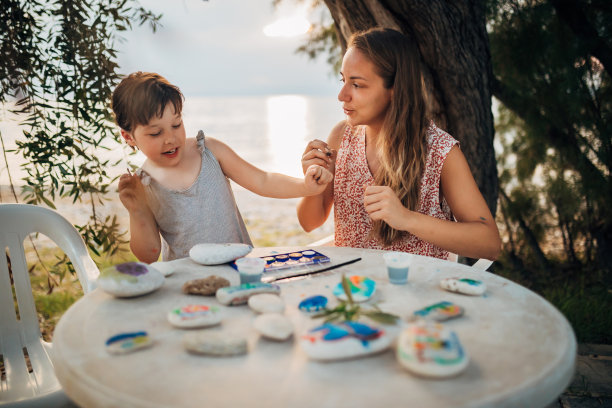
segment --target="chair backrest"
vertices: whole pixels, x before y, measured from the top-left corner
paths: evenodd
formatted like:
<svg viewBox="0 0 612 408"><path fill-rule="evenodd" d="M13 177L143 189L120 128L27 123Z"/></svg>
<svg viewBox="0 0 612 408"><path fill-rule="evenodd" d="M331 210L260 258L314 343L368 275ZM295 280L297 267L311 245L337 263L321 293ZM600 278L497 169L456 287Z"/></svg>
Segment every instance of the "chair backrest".
<svg viewBox="0 0 612 408"><path fill-rule="evenodd" d="M59 388L52 367L41 342L41 334L25 256L24 241L31 233L40 232L56 243L66 253L73 265L85 293L91 291L99 274L99 270L91 258L81 237L73 225L55 211L37 206L22 204L0 204L0 350L7 378L2 384L1 400L19 398L24 395L34 396ZM35 376L29 375L24 355L27 351ZM10 270L5 252L10 255Z"/></svg>
<svg viewBox="0 0 612 408"><path fill-rule="evenodd" d="M25 256L24 241L31 233L40 232L55 242L66 254L73 264L84 292L88 292L94 288L99 271L89 254L81 237L73 225L55 211L46 208L23 204L0 204L0 251L8 250L10 256L13 285L10 280L7 259L2 252L0 258L0 327L1 333L20 332L26 341L41 337ZM13 299L13 288L15 293L19 315L18 320Z"/></svg>

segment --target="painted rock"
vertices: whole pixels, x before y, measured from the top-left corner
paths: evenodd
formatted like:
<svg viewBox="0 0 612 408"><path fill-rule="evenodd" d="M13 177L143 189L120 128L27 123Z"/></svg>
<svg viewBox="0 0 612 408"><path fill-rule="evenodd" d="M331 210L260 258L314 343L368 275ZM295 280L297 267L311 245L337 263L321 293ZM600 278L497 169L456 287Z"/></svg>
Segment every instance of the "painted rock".
<svg viewBox="0 0 612 408"><path fill-rule="evenodd" d="M315 312L322 311L326 306L328 302L327 297L320 295L316 295L307 298L301 301L298 306L299 310L306 312Z"/></svg>
<svg viewBox="0 0 612 408"><path fill-rule="evenodd" d="M421 309L414 312L414 315L417 317L428 319L428 318L436 321L443 321L457 317L461 316L464 312L463 308L450 302L446 301L442 301L426 307Z"/></svg>
<svg viewBox="0 0 612 408"><path fill-rule="evenodd" d="M117 297L130 297L142 295L154 291L163 285L165 278L160 272L146 264L138 262L129 262L116 265L102 270L98 278L97 283L104 291Z"/></svg>
<svg viewBox="0 0 612 408"><path fill-rule="evenodd" d="M467 367L469 360L456 334L439 323L420 321L409 326L400 334L397 344L397 358L401 365L415 374L426 377L441 378L457 375Z"/></svg>
<svg viewBox="0 0 612 408"><path fill-rule="evenodd" d="M254 295L248 298L248 304L250 308L259 313L282 313L285 308L284 302L278 295L269 293L263 293Z"/></svg>
<svg viewBox="0 0 612 408"><path fill-rule="evenodd" d="M249 253L253 249L250 245L238 243L215 244L213 243L204 243L195 245L190 249L189 254L190 257L194 262L205 265L213 265L225 263L232 261Z"/></svg>
<svg viewBox="0 0 612 408"><path fill-rule="evenodd" d="M160 273L166 277L172 275L175 271L175 267L167 262L154 262L149 265L149 266L154 268L160 272Z"/></svg>
<svg viewBox="0 0 612 408"><path fill-rule="evenodd" d="M152 345L152 341L146 331L138 331L140 332L121 333L111 337L106 341L105 345L108 352L114 354L124 354L146 348Z"/></svg>
<svg viewBox="0 0 612 408"><path fill-rule="evenodd" d="M376 288L376 283L371 279L361 276L356 275L347 277L349 282L350 290L353 301L358 302L363 302L368 300L374 295ZM347 297L341 282L332 290L334 295L341 300L347 301Z"/></svg>
<svg viewBox="0 0 612 408"><path fill-rule="evenodd" d="M339 323L327 323L309 330L306 334L301 337L300 342L301 346L309 358L316 360L336 360L353 358L380 352L388 348L392 341L392 337L382 329L363 323L346 321Z"/></svg>
<svg viewBox="0 0 612 408"><path fill-rule="evenodd" d="M294 330L291 321L286 316L275 313L261 314L255 319L254 324L255 329L262 335L267 338L280 341L287 340L292 335Z"/></svg>
<svg viewBox="0 0 612 408"><path fill-rule="evenodd" d="M215 331L201 331L199 332L191 332L184 335L182 340L184 348L191 353L216 356L229 356L245 354L247 351L247 342L245 337L232 335L227 333Z"/></svg>
<svg viewBox="0 0 612 408"><path fill-rule="evenodd" d="M280 289L279 285L257 282L255 283L247 283L235 286L220 288L216 293L217 300L224 305L239 305L247 303L249 297L262 293L267 293L280 294Z"/></svg>
<svg viewBox="0 0 612 408"><path fill-rule="evenodd" d="M453 278L445 278L440 281L440 287L448 291L477 296L482 295L486 289L486 285L482 281L464 278L451 277Z"/></svg>
<svg viewBox="0 0 612 408"><path fill-rule="evenodd" d="M189 328L213 326L221 323L222 317L221 309L217 306L199 305L188 305L186 306L176 308L168 312L168 321L174 326L180 328Z"/></svg>
<svg viewBox="0 0 612 408"><path fill-rule="evenodd" d="M230 286L230 283L227 279L213 275L208 277L200 279L191 280L184 283L182 287L183 293L188 294L207 296L211 296L215 295L217 290L222 287Z"/></svg>

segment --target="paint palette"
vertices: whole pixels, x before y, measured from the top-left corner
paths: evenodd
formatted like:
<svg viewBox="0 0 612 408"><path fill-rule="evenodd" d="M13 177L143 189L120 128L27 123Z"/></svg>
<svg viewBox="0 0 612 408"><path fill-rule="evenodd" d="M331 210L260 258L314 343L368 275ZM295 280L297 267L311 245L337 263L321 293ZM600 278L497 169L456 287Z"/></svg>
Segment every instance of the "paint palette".
<svg viewBox="0 0 612 408"><path fill-rule="evenodd" d="M270 256L260 257L265 260L266 264L264 269L264 273L287 269L301 268L305 266L330 262L330 258L316 251L308 249L289 253L269 255ZM233 268L237 269L234 261L230 264Z"/></svg>

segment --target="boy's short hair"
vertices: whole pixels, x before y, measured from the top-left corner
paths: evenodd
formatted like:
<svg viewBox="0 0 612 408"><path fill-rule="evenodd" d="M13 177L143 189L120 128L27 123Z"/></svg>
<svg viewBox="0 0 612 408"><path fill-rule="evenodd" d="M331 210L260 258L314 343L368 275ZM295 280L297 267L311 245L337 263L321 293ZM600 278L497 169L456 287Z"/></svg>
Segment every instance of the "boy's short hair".
<svg viewBox="0 0 612 408"><path fill-rule="evenodd" d="M169 83L165 78L158 74L138 71L129 75L123 79L113 91L111 105L116 122L121 129L130 132L140 125L145 126L154 115L161 117L167 104L172 103L176 113L181 114L184 97L179 88Z"/></svg>

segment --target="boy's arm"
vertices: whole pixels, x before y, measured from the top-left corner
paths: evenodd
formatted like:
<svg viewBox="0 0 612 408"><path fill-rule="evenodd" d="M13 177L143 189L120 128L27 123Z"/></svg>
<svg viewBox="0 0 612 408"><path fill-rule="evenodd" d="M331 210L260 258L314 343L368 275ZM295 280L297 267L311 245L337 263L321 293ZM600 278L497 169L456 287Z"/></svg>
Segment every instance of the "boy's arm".
<svg viewBox="0 0 612 408"><path fill-rule="evenodd" d="M306 172L304 179L292 177L277 173L266 172L254 166L243 159L224 143L213 138L206 137L206 145L213 153L217 159L225 175L243 187L259 195L274 198L293 198L319 194L324 191L327 185L333 178L332 174L326 169L320 166L311 166Z"/></svg>
<svg viewBox="0 0 612 408"><path fill-rule="evenodd" d="M151 263L158 260L161 249L161 241L158 228L154 217L146 201L146 197L143 186L138 175L123 174L119 180L119 196L122 203L128 211L130 218L130 248L139 261L147 263Z"/></svg>

